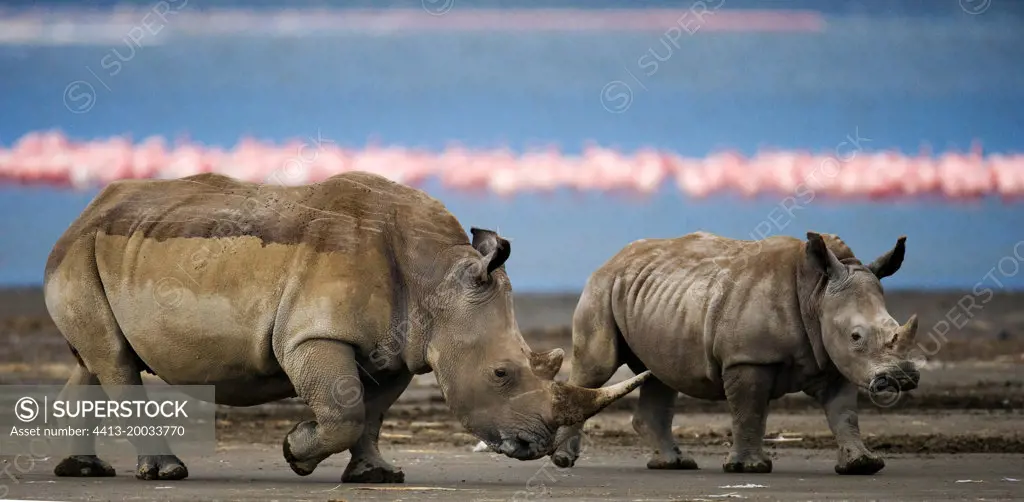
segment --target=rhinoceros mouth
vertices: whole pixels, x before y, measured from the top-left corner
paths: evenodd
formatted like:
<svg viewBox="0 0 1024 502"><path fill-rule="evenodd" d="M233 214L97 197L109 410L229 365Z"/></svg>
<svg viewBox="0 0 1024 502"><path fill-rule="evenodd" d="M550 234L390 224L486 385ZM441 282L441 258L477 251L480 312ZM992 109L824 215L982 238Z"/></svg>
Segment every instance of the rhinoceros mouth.
<svg viewBox="0 0 1024 502"><path fill-rule="evenodd" d="M501 442L484 442L494 451L519 460L533 460L541 458L551 453L553 448L549 441L542 441L535 438L518 435L505 437Z"/></svg>
<svg viewBox="0 0 1024 502"><path fill-rule="evenodd" d="M897 380L886 375L881 375L873 378L866 388L872 394L889 392L887 393L898 393L902 391L902 389Z"/></svg>

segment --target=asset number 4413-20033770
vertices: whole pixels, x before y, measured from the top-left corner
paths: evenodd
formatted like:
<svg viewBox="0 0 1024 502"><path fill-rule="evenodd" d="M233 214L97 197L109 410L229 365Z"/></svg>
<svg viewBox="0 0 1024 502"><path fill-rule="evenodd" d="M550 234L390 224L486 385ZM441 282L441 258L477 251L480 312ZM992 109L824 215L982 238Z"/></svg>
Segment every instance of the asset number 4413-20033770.
<svg viewBox="0 0 1024 502"><path fill-rule="evenodd" d="M185 436L185 426L115 426L97 426L92 429L71 427L51 428L38 427L30 428L12 428L10 436L59 437L88 436L104 436L123 437L146 436Z"/></svg>
<svg viewBox="0 0 1024 502"><path fill-rule="evenodd" d="M125 437L140 436L185 436L185 427L180 425L176 426L171 425L153 426L132 426L124 427L123 426L99 426L93 429L93 435L98 436L121 436Z"/></svg>

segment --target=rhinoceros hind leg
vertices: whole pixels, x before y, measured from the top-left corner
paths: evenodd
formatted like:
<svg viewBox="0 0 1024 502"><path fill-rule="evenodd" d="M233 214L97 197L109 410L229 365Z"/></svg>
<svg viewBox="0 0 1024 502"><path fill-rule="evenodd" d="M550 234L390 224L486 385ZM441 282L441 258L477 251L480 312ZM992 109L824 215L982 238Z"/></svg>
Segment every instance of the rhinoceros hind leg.
<svg viewBox="0 0 1024 502"><path fill-rule="evenodd" d="M143 480L175 480L184 479L188 473L183 463L171 453L171 449L163 436L134 436L129 439L139 455L135 478ZM110 399L114 401L148 401L148 394L142 381L139 369L129 362L121 360L98 373L99 379ZM115 387L118 392L111 392ZM123 418L120 423L125 424Z"/></svg>
<svg viewBox="0 0 1024 502"><path fill-rule="evenodd" d="M723 373L724 388L732 417L732 449L722 469L728 473L770 473L773 467L771 459L763 452L763 437L765 432L768 407L777 368L772 366L747 364L727 368Z"/></svg>
<svg viewBox="0 0 1024 502"><path fill-rule="evenodd" d="M377 378L379 386L370 380L365 387L366 427L358 443L351 448L352 457L342 476L342 483L404 483L405 476L401 469L390 464L381 455L378 445L380 430L386 412L411 382L412 374L407 372L385 380L383 376Z"/></svg>
<svg viewBox="0 0 1024 502"><path fill-rule="evenodd" d="M283 444L283 454L293 471L302 476L311 474L318 464L333 454L345 451L357 444L364 432L365 412L363 389L352 347L344 343L325 338L317 338L313 335L297 334L293 336L307 339L284 355L282 365L299 397L303 398L314 413L316 420L300 422L286 435Z"/></svg>
<svg viewBox="0 0 1024 502"><path fill-rule="evenodd" d="M143 384L140 372L145 369L144 364L126 339L111 308L92 257L93 251L73 255L79 261L65 263L60 266L75 267L75 280L64 280L59 273L49 278L44 288L47 309L79 363L63 390L62 396L80 386L102 384L101 391L110 401L148 401L147 392ZM129 439L139 454L169 454L170 450L163 436L134 436ZM91 456L95 454L93 437L73 438L73 452ZM93 417L83 423L75 423L76 427L94 428L99 422ZM66 472L80 462L72 457L61 471ZM129 425L124 417L116 421L123 426Z"/></svg>
<svg viewBox="0 0 1024 502"><path fill-rule="evenodd" d="M72 454L58 463L54 470L54 475L62 477L108 477L116 475L115 468L95 455L95 447L94 436L85 436L74 436L70 438ZM67 383L58 398L60 400L68 400L72 397L68 394L75 390L77 386L90 385L95 385L99 383L97 377L80 364L73 371ZM74 426L91 429L98 425L99 421L91 416Z"/></svg>
<svg viewBox="0 0 1024 502"><path fill-rule="evenodd" d="M648 469L694 470L699 468L695 460L680 450L672 436L671 428L674 414L674 407L678 393L653 376L641 386L638 405L632 419L633 428L653 451L647 464Z"/></svg>
<svg viewBox="0 0 1024 502"><path fill-rule="evenodd" d="M72 455L62 460L54 469L54 475L62 477L112 477L116 475L115 469L108 463L95 455Z"/></svg>
<svg viewBox="0 0 1024 502"><path fill-rule="evenodd" d="M144 480L178 480L186 478L188 474L187 468L179 458L173 455L139 455L136 473L136 478Z"/></svg>

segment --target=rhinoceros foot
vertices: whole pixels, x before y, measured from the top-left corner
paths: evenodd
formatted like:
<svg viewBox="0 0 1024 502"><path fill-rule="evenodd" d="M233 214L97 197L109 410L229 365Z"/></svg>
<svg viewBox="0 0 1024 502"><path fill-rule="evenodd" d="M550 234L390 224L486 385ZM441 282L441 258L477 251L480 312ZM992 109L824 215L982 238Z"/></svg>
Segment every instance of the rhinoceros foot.
<svg viewBox="0 0 1024 502"><path fill-rule="evenodd" d="M771 473L773 468L772 461L763 454L751 455L742 458L735 454L730 454L729 458L723 465L723 471L727 473Z"/></svg>
<svg viewBox="0 0 1024 502"><path fill-rule="evenodd" d="M283 456L291 469L300 476L307 476L313 473L319 463L316 459L304 462L298 460L292 452L290 441L291 434L305 425L307 429L315 427L312 422L298 422L286 436L283 442Z"/></svg>
<svg viewBox="0 0 1024 502"><path fill-rule="evenodd" d="M356 461L349 464L342 476L342 483L404 483L404 472L399 468L386 464L372 464L366 461Z"/></svg>
<svg viewBox="0 0 1024 502"><path fill-rule="evenodd" d="M869 454L862 454L862 455L842 463L835 465L835 473L842 475L871 475L876 473L883 469L885 465L884 460L877 456Z"/></svg>
<svg viewBox="0 0 1024 502"><path fill-rule="evenodd" d="M552 461L558 468L569 468L574 466L577 456L569 452L560 450L551 455Z"/></svg>
<svg viewBox="0 0 1024 502"><path fill-rule="evenodd" d="M93 455L74 455L63 459L54 469L55 476L66 477L112 477L116 475L115 469L108 463Z"/></svg>
<svg viewBox="0 0 1024 502"><path fill-rule="evenodd" d="M682 470L699 470L697 463L693 458L681 452L677 447L669 454L663 454L659 452L652 454L647 464L647 469Z"/></svg>
<svg viewBox="0 0 1024 502"><path fill-rule="evenodd" d="M551 455L552 463L559 468L570 468L574 466L580 455L581 447L581 426L577 425L572 427L561 427L558 429L555 442L559 445Z"/></svg>
<svg viewBox="0 0 1024 502"><path fill-rule="evenodd" d="M139 456L137 465L136 478L143 480L179 480L188 477L188 470L182 461L173 455L153 455L151 456Z"/></svg>
<svg viewBox="0 0 1024 502"><path fill-rule="evenodd" d="M727 473L771 473L773 468L771 460L763 460L765 461L760 461L745 463L727 463L723 464L723 470Z"/></svg>

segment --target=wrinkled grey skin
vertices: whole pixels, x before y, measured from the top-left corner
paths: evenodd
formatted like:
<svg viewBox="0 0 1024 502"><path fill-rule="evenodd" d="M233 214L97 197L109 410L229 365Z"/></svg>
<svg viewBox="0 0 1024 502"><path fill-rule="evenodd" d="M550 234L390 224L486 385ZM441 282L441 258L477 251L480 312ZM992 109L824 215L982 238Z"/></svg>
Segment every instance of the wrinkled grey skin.
<svg viewBox="0 0 1024 502"><path fill-rule="evenodd" d="M643 384L632 425L653 453L647 465L652 469L698 469L692 457L681 452L670 435L677 393L708 400L727 400L732 414L732 449L722 468L727 472L770 472L773 464L762 448L769 401L794 392L804 392L820 401L839 446L837 474L872 474L885 467L882 459L866 449L860 437L857 415L857 390L913 390L920 376L907 354L917 331L916 314L903 327L886 311L880 279L897 272L905 255L905 237L900 237L895 247L865 267L836 235L808 233L806 242L782 235L758 241L732 240L699 231L676 239L644 239L626 246L590 277L574 314L570 384L596 388L608 380L620 365L627 364L634 372L651 371L655 376ZM578 457L582 424L561 428L553 461L561 467L571 467Z"/></svg>
<svg viewBox="0 0 1024 502"><path fill-rule="evenodd" d="M47 308L79 362L65 389L81 385L136 385L134 395L109 397L144 399L140 373L147 370L173 385L215 385L218 404L247 407L299 395L310 406L317 420L298 423L283 439L283 455L295 473L306 476L331 455L351 449L352 457L342 477L343 482L403 482L404 473L381 458L377 443L383 416L415 375L434 371L448 405L468 430L505 455L526 461L550 454L558 426L581 422L641 384L649 375L603 389L584 389L552 381L564 358L560 349L534 354L523 340L515 321L511 286L503 265L510 255L510 243L490 230L472 229L472 239L442 204L422 192L368 173L349 172L312 185L288 187L241 182L224 176L207 174L175 180L118 181L105 188L56 243L47 264L44 285ZM189 472L175 455L143 455L141 451L167 450L161 437L134 438L140 453L136 476L142 479L182 479ZM59 476L111 476L115 471L95 454L68 457L54 469ZM91 438L76 438L78 450L95 451Z"/></svg>

